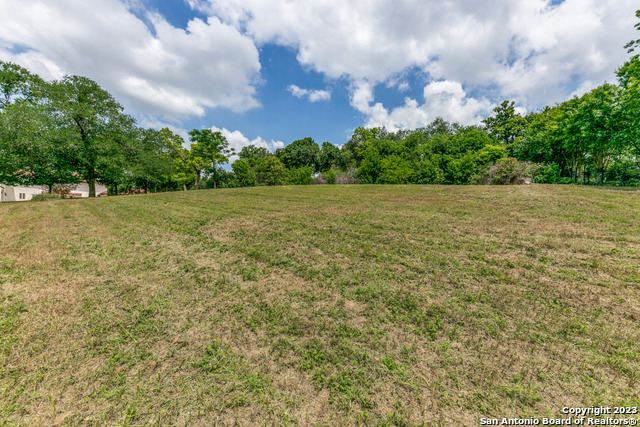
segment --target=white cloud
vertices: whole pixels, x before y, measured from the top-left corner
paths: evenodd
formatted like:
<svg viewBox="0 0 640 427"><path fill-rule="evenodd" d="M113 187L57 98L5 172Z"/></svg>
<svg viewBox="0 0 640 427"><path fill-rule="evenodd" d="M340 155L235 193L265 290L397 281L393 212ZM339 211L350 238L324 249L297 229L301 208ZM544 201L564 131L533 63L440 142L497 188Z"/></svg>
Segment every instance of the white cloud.
<svg viewBox="0 0 640 427"><path fill-rule="evenodd" d="M298 85L290 84L287 89L290 93L297 98L301 98L306 97L311 102L316 102L321 101L330 100L331 96L331 92L327 90L314 90L304 89L297 86Z"/></svg>
<svg viewBox="0 0 640 427"><path fill-rule="evenodd" d="M393 109L389 111L380 103L371 104L373 100L373 93L371 85L365 82L359 82L352 89L351 103L354 108L366 115L366 127L379 127L383 126L392 131L400 129L413 129L425 126L437 117L441 117L448 121L464 124L479 124L485 116L490 115L495 105L486 99L476 99L468 96L459 82L445 81L439 81L428 84L423 90L424 104L419 104L417 100L407 97L404 105Z"/></svg>
<svg viewBox="0 0 640 427"><path fill-rule="evenodd" d="M119 0L93 0L89 2L70 0L45 1L41 0L0 0L0 60L17 62L48 79L59 78L66 73L89 76L110 92L127 107L135 111L162 115L173 120L195 115L202 116L207 108L221 107L240 112L259 106L255 88L260 72L259 55L253 41L235 28L213 17L206 20L192 19L186 29L175 28L159 15L147 12L146 17L150 27L132 13L128 6L140 8L139 1L125 3Z"/></svg>
<svg viewBox="0 0 640 427"><path fill-rule="evenodd" d="M275 43L297 49L299 63L333 78L346 77L355 81L367 81L375 85L387 81L413 67L429 73L432 79L455 81L475 90L491 90L496 98L512 98L527 106L536 106L565 99L576 85L588 80L599 82L613 78L615 69L628 56L622 46L635 36L633 27L638 0L617 0L613 2L602 2L598 0L567 0L552 7L549 0L497 0L487 3L474 0L443 1L439 0L352 0L345 2L334 0L188 0L192 6L215 16L243 31L259 43Z"/></svg>
<svg viewBox="0 0 640 427"><path fill-rule="evenodd" d="M239 130L231 131L225 128L219 128L212 125L211 130L215 132L221 132L225 137L229 143L229 146L238 152L245 146L253 145L258 147L262 147L272 152L279 148L284 148L284 142L272 140L268 141L259 136L252 140L243 135ZM238 157L233 155L228 162L233 163Z"/></svg>

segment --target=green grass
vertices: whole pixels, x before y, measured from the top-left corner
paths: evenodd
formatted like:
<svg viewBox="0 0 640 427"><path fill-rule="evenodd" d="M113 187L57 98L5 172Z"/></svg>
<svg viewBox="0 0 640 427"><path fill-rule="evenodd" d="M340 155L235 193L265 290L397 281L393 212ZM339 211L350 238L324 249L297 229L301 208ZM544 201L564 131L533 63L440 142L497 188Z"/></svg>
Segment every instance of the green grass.
<svg viewBox="0 0 640 427"><path fill-rule="evenodd" d="M253 188L0 205L0 425L479 425L480 418L561 416L561 407L640 405L640 193L610 189L538 185L517 187L329 186Z"/></svg>

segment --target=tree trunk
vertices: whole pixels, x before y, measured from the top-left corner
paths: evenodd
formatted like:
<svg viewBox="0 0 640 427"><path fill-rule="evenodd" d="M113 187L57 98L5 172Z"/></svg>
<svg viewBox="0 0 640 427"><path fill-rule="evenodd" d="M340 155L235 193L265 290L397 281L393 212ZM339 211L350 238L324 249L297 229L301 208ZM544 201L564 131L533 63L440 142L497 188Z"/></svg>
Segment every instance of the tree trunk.
<svg viewBox="0 0 640 427"><path fill-rule="evenodd" d="M50 184L48 185L49 189L49 194L53 194L52 193L53 184Z"/></svg>
<svg viewBox="0 0 640 427"><path fill-rule="evenodd" d="M200 174L199 170L196 174L195 184L194 189L197 190L198 190L200 178Z"/></svg>
<svg viewBox="0 0 640 427"><path fill-rule="evenodd" d="M89 188L89 196L90 198L94 198L96 197L95 188L95 178L88 178L87 181Z"/></svg>
<svg viewBox="0 0 640 427"><path fill-rule="evenodd" d="M213 181L214 185L214 189L217 189L217 184L216 180Z"/></svg>
<svg viewBox="0 0 640 427"><path fill-rule="evenodd" d="M596 171L596 184L599 185L603 184L604 168L597 168Z"/></svg>
<svg viewBox="0 0 640 427"><path fill-rule="evenodd" d="M576 182L577 175L577 171L572 166L570 173L571 171L571 178L573 182Z"/></svg>
<svg viewBox="0 0 640 427"><path fill-rule="evenodd" d="M183 182L183 191L187 191L186 182Z"/></svg>

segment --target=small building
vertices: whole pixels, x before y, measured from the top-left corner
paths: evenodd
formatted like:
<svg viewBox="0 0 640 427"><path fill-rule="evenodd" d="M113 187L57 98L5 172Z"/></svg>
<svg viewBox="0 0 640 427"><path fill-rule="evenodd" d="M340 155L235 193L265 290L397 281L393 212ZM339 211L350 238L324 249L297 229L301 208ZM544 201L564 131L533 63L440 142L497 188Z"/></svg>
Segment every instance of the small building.
<svg viewBox="0 0 640 427"><path fill-rule="evenodd" d="M71 185L71 191L69 194L70 197L75 198L89 198L89 187L88 183L84 181L78 184ZM95 193L97 197L103 196L107 196L107 187L97 182L95 184Z"/></svg>
<svg viewBox="0 0 640 427"><path fill-rule="evenodd" d="M11 186L0 184L0 202L11 201L26 201L31 200L34 195L39 194L46 193L47 191L45 187L37 186Z"/></svg>
<svg viewBox="0 0 640 427"><path fill-rule="evenodd" d="M34 195L48 193L48 187L40 186L11 186L3 184L0 184L0 202L23 201L30 201ZM71 189L69 196L73 198L85 198L89 197L89 184L83 181L82 183L69 185ZM101 184L96 182L95 185L96 196L107 196L107 187Z"/></svg>

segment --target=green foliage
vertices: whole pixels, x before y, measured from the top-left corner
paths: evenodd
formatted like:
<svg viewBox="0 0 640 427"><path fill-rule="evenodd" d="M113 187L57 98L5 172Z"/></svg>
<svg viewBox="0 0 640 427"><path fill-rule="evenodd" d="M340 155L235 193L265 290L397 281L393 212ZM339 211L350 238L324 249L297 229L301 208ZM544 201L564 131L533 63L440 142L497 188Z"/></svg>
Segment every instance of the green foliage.
<svg viewBox="0 0 640 427"><path fill-rule="evenodd" d="M244 159L240 158L231 165L237 181L239 185L243 187L248 186L254 186L256 183L256 176L254 171L249 167L249 163Z"/></svg>
<svg viewBox="0 0 640 427"><path fill-rule="evenodd" d="M28 101L33 99L34 93L38 91L43 82L37 75L32 74L26 69L16 64L9 62L4 62L0 61L0 109L6 108L18 99L26 100Z"/></svg>
<svg viewBox="0 0 640 427"><path fill-rule="evenodd" d="M640 39L635 39L637 40L632 40L625 45L625 48L628 49L628 53L630 53L634 52L636 47L640 46ZM640 18L640 10L637 10L635 14L637 18ZM636 30L640 30L640 23L636 23L635 26Z"/></svg>
<svg viewBox="0 0 640 427"><path fill-rule="evenodd" d="M267 149L263 147L258 147L251 145L242 148L238 155L240 159L245 160L250 168L255 168L262 160L271 155Z"/></svg>
<svg viewBox="0 0 640 427"><path fill-rule="evenodd" d="M333 169L329 169L324 175L327 181L327 184L336 184L336 173Z"/></svg>
<svg viewBox="0 0 640 427"><path fill-rule="evenodd" d="M415 183L420 184L440 184L444 182L444 174L436 160L429 158L425 158L418 164L415 173L414 177Z"/></svg>
<svg viewBox="0 0 640 427"><path fill-rule="evenodd" d="M413 171L409 163L405 160L397 155L391 155L384 158L380 161L380 175L378 181L379 183L388 184L404 184L409 183L413 173Z"/></svg>
<svg viewBox="0 0 640 427"><path fill-rule="evenodd" d="M45 185L49 186L63 182L70 183L77 182L78 178L74 174L75 169L73 152L69 146L65 133L59 131L56 127L56 121L47 108L41 105L28 102L17 102L4 108L0 116L0 182L11 184L34 185Z"/></svg>
<svg viewBox="0 0 640 427"><path fill-rule="evenodd" d="M312 168L308 166L304 166L299 168L294 169L290 169L288 173L288 180L290 184L297 185L308 185L313 184L313 180L312 176L313 172Z"/></svg>
<svg viewBox="0 0 640 427"><path fill-rule="evenodd" d="M571 178L567 177L560 177L561 171L557 164L553 164L540 168L540 169L534 178L534 182L538 183L549 184L567 184L573 182Z"/></svg>
<svg viewBox="0 0 640 427"><path fill-rule="evenodd" d="M623 124L620 134L621 143L631 148L636 155L640 155L640 59L640 55L636 55L631 58L619 69L617 73L620 86L619 98L620 112Z"/></svg>
<svg viewBox="0 0 640 427"><path fill-rule="evenodd" d="M620 154L623 148L618 135L623 125L623 119L617 103L618 89L615 85L605 84L593 90L582 98L582 102L579 107L577 120L580 121L581 134L585 152L593 163L597 173L596 183L603 183L605 170L615 155Z"/></svg>
<svg viewBox="0 0 640 427"><path fill-rule="evenodd" d="M472 178L475 174L477 170L475 160L473 153L468 153L463 156L458 158L450 158L445 162L444 171L445 179L447 183L460 185L463 184L469 184Z"/></svg>
<svg viewBox="0 0 640 427"><path fill-rule="evenodd" d="M506 155L506 148L502 146L488 145L479 150L477 154L477 159L480 165L486 165L494 163L500 159L504 158Z"/></svg>
<svg viewBox="0 0 640 427"><path fill-rule="evenodd" d="M276 156L270 155L261 161L256 167L256 179L258 183L271 186L276 185L284 185L287 181L287 170L282 162Z"/></svg>
<svg viewBox="0 0 640 427"><path fill-rule="evenodd" d="M323 142L319 155L318 168L321 172L327 171L333 167L339 165L341 161L341 152L339 148L332 144L328 142Z"/></svg>
<svg viewBox="0 0 640 427"><path fill-rule="evenodd" d="M42 201L56 200L61 199L59 195L55 193L47 193L45 194L37 194L32 196L31 201L37 201L35 202Z"/></svg>
<svg viewBox="0 0 640 427"><path fill-rule="evenodd" d="M515 112L515 104L512 100L511 102L504 100L502 104L493 110L494 115L488 118L483 121L486 127L488 133L493 139L501 144L510 151L517 138L521 137L525 130L525 118Z"/></svg>
<svg viewBox="0 0 640 427"><path fill-rule="evenodd" d="M320 153L320 149L312 138L307 137L303 139L295 141L283 148L276 151L276 156L280 159L287 169L297 169L306 166L310 167L314 172L319 171Z"/></svg>
<svg viewBox="0 0 640 427"><path fill-rule="evenodd" d="M608 169L606 173L607 182L623 186L640 186L640 164L637 159L623 158L612 164Z"/></svg>
<svg viewBox="0 0 640 427"><path fill-rule="evenodd" d="M369 146L364 150L363 159L357 171L357 175L361 184L373 184L378 182L378 177L382 166L380 165L382 158L378 151L373 146Z"/></svg>
<svg viewBox="0 0 640 427"><path fill-rule="evenodd" d="M90 197L95 197L95 181L113 173L113 169L122 168L128 155L134 148L136 130L133 118L123 113L123 107L106 91L95 82L85 77L77 76L67 76L60 80L47 85L45 91L48 106L60 124L58 131L62 133L69 145L68 151L80 177L89 183Z"/></svg>
<svg viewBox="0 0 640 427"><path fill-rule="evenodd" d="M230 150L228 142L221 132L214 132L209 129L199 130L195 129L189 132L191 143L190 156L189 165L195 175L195 189L198 189L200 179L202 174L215 175L219 164L228 162L228 155L232 155L232 150ZM217 182L214 178L214 188Z"/></svg>

